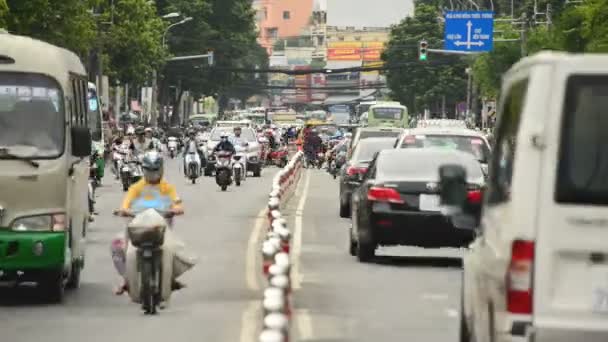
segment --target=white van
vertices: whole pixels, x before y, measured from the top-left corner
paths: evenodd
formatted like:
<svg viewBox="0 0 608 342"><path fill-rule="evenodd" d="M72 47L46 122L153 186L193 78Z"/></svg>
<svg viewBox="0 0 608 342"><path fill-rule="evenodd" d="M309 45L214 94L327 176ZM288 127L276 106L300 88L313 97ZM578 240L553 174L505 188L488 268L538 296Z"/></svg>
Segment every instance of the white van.
<svg viewBox="0 0 608 342"><path fill-rule="evenodd" d="M461 324L461 341L529 341L540 342L583 341L587 342L608 341L608 55L541 53L517 62L504 76L498 111L499 118L495 133L496 141L490 166L490 172L478 234L463 262L463 312Z"/></svg>

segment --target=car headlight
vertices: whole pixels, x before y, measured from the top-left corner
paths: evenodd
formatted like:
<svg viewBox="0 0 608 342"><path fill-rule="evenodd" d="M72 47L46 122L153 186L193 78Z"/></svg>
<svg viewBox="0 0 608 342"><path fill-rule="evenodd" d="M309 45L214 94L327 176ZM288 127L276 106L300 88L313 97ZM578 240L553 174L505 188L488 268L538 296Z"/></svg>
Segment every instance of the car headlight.
<svg viewBox="0 0 608 342"><path fill-rule="evenodd" d="M252 157L248 157L248 160L251 162L257 162L257 156L250 156Z"/></svg>
<svg viewBox="0 0 608 342"><path fill-rule="evenodd" d="M51 214L32 216L18 218L14 220L10 228L15 231L65 231L66 227L66 218L65 214L60 213L58 214Z"/></svg>

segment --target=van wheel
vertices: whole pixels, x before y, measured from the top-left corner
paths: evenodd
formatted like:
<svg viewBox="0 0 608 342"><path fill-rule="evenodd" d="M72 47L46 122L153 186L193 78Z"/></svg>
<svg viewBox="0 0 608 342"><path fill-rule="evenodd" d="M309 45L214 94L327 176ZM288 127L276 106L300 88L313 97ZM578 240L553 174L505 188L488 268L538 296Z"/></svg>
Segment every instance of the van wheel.
<svg viewBox="0 0 608 342"><path fill-rule="evenodd" d="M256 177L261 177L261 165L259 165L254 169L253 174L253 176Z"/></svg>
<svg viewBox="0 0 608 342"><path fill-rule="evenodd" d="M79 288L80 284L81 274L82 267L79 262L73 262L72 265L72 271L69 278L67 283L66 286L68 289L75 289Z"/></svg>
<svg viewBox="0 0 608 342"><path fill-rule="evenodd" d="M65 286L64 279L62 271L55 271L50 273L43 279L39 285L40 286L44 296L49 302L54 303L60 303L63 301L65 293Z"/></svg>

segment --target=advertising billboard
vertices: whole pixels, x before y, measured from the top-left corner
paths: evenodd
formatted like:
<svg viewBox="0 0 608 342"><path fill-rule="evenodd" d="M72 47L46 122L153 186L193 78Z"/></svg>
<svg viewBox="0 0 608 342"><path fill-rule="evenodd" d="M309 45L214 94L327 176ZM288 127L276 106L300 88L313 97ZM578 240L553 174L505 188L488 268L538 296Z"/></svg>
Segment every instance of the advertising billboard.
<svg viewBox="0 0 608 342"><path fill-rule="evenodd" d="M360 60L368 62L379 61L381 60L381 54L384 48L384 43L380 42L366 42L355 41L351 42L332 42L328 43L327 54L327 60L334 61L355 61Z"/></svg>

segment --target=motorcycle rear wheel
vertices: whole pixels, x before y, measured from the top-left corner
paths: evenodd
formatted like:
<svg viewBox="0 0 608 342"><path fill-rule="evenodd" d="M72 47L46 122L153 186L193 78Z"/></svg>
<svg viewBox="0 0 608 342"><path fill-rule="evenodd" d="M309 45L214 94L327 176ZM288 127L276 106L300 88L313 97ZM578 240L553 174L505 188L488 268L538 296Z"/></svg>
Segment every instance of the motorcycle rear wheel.
<svg viewBox="0 0 608 342"><path fill-rule="evenodd" d="M227 189L227 185L222 185L221 187L221 191L226 191Z"/></svg>

